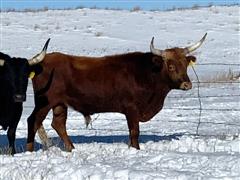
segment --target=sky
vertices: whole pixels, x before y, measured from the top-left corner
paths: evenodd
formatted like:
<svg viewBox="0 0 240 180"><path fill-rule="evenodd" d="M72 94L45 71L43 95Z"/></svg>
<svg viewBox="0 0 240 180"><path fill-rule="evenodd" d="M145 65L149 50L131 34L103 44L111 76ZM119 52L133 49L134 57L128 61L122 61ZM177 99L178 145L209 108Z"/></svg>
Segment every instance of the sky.
<svg viewBox="0 0 240 180"><path fill-rule="evenodd" d="M1 2L1 9L10 9L12 8L21 10L29 8L34 9L40 9L46 7L50 9L57 9L83 7L92 8L90 7L107 8L112 8L131 9L138 6L139 7L144 10L160 9L163 10L170 9L174 7L178 8L185 7L191 7L194 5L206 6L210 4L217 5L234 4L238 3L239 5L239 0L0 0Z"/></svg>

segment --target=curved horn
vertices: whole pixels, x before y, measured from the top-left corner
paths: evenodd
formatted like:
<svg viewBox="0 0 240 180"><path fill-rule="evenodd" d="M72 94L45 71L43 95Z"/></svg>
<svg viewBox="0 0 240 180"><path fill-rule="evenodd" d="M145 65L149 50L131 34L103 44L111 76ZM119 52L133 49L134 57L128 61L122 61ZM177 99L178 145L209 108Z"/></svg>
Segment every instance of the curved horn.
<svg viewBox="0 0 240 180"><path fill-rule="evenodd" d="M5 60L1 59L0 60L0 66L3 66L5 62Z"/></svg>
<svg viewBox="0 0 240 180"><path fill-rule="evenodd" d="M195 50L201 46L207 35L207 32L200 41L193 45L188 47L184 48L184 53L187 54Z"/></svg>
<svg viewBox="0 0 240 180"><path fill-rule="evenodd" d="M33 65L38 63L42 61L44 58L46 54L47 49L50 39L50 37L46 42L40 54L38 54L28 61L29 65Z"/></svg>
<svg viewBox="0 0 240 180"><path fill-rule="evenodd" d="M151 53L153 53L155 55L162 56L164 51L163 50L155 49L153 44L154 42L154 37L152 37L151 44L150 45L150 49Z"/></svg>

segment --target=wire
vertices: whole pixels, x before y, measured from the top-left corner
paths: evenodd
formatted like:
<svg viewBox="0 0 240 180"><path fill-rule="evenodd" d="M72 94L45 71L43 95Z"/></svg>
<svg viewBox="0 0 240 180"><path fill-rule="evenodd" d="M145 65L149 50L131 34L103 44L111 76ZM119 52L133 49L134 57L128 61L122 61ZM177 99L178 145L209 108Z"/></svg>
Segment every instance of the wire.
<svg viewBox="0 0 240 180"><path fill-rule="evenodd" d="M224 125L235 126L239 126L240 128L240 124L230 123L218 122L220 123L214 122L202 121L201 123L211 124ZM175 120L171 120L167 122L175 122L173 123L180 122L191 123L195 124L197 122L190 121L186 121L178 120L180 121Z"/></svg>
<svg viewBox="0 0 240 180"><path fill-rule="evenodd" d="M193 66L192 67L194 73L195 73L197 80L197 86L198 84L197 88L198 92L197 90L198 94L199 106L199 115L197 127L196 131L196 135L199 135L199 128L201 121L202 108L202 104L200 96L200 88L199 84L200 84L199 78Z"/></svg>
<svg viewBox="0 0 240 180"><path fill-rule="evenodd" d="M219 111L223 112L227 111L231 111L235 112L233 111L240 112L240 109L235 109L231 108L225 109L227 108L223 109L215 108L211 108L203 109L203 108L200 110L205 111ZM168 110L188 110L186 111L191 110L199 110L201 109L199 108L191 108L185 107L187 108L181 107L175 107L177 108L171 107L163 107L163 109Z"/></svg>
<svg viewBox="0 0 240 180"><path fill-rule="evenodd" d="M240 84L240 81L211 81L213 82L209 81L202 81L200 82L192 81L192 83L207 84Z"/></svg>
<svg viewBox="0 0 240 180"><path fill-rule="evenodd" d="M225 65L232 66L240 66L240 64L236 63L203 63L201 64L195 64L197 65L201 65L199 66L203 65L201 66L208 65L206 66L211 65L215 65L220 66L218 65L227 66Z"/></svg>
<svg viewBox="0 0 240 180"><path fill-rule="evenodd" d="M231 95L211 95L201 96L201 98L219 98L234 97L240 97L240 94L235 94ZM199 98L199 97L188 95L190 96L170 96L166 98L175 99L192 99Z"/></svg>

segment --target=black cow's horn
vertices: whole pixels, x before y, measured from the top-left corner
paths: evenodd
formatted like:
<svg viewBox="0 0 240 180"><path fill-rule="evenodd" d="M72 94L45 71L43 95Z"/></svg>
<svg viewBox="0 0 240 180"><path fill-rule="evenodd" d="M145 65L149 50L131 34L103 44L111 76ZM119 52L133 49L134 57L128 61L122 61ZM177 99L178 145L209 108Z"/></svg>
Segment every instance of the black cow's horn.
<svg viewBox="0 0 240 180"><path fill-rule="evenodd" d="M50 37L46 42L43 49L42 50L40 54L38 54L28 61L29 63L29 65L33 65L38 63L42 61L44 58L46 54L47 49L50 39Z"/></svg>
<svg viewBox="0 0 240 180"><path fill-rule="evenodd" d="M154 37L152 37L151 44L150 45L150 49L151 53L153 53L155 55L162 56L164 51L163 50L155 49L153 44L154 42Z"/></svg>
<svg viewBox="0 0 240 180"><path fill-rule="evenodd" d="M0 66L3 66L5 62L5 60L1 59L0 60Z"/></svg>
<svg viewBox="0 0 240 180"><path fill-rule="evenodd" d="M188 47L184 48L184 53L187 54L195 50L201 46L207 35L207 32L200 41L193 45Z"/></svg>

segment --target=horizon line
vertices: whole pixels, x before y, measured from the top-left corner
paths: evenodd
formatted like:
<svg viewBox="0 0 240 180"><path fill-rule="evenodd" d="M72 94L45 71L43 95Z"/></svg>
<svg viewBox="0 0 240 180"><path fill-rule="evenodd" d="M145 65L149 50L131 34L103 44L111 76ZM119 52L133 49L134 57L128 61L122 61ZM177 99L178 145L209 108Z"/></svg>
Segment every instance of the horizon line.
<svg viewBox="0 0 240 180"><path fill-rule="evenodd" d="M240 3L236 2L236 3L225 4L227 3L213 5L213 3L209 2L208 5L193 4L190 6L173 6L165 8L159 8L161 7L149 9L145 9L139 5L134 6L130 8L116 7L101 7L96 5L90 6L78 5L74 7L50 7L46 6L40 7L32 7L20 8L22 7L17 8L13 7L14 8L9 7L3 8L1 3L0 13L1 12L30 12L54 10L69 10L86 9L90 9L109 10L120 10L139 11L169 11L180 10L195 9L211 7L218 6L227 6L227 7L231 6L235 6L240 5ZM16 2L14 1L9 1L12 2ZM67 0L62 0L65 1ZM18 2L20 1L15 1Z"/></svg>

